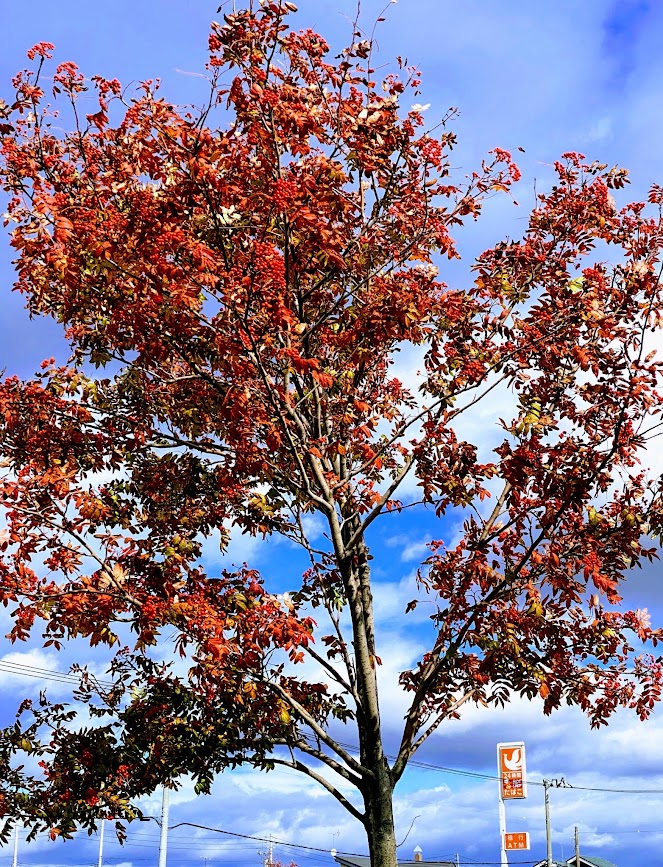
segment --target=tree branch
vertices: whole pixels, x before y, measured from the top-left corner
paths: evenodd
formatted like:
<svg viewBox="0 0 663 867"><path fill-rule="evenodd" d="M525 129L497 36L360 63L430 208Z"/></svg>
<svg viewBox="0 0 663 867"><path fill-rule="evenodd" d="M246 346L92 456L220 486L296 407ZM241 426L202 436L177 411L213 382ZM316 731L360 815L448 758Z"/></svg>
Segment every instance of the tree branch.
<svg viewBox="0 0 663 867"><path fill-rule="evenodd" d="M297 714L314 733L317 737L342 759L356 774L362 777L371 775L370 771L364 767L338 744L300 703L286 690L278 683L270 682L269 684L277 693Z"/></svg>
<svg viewBox="0 0 663 867"><path fill-rule="evenodd" d="M347 768L332 757L317 748L312 746L304 740L300 740L294 746L300 751L316 759L325 765L351 783L359 789L362 787L362 779L347 769Z"/></svg>
<svg viewBox="0 0 663 867"><path fill-rule="evenodd" d="M344 688L345 691L353 697L357 705L361 703L358 695L352 686L348 683L331 663L313 649L310 645L306 645L305 649L308 654L320 664L335 681Z"/></svg>
<svg viewBox="0 0 663 867"><path fill-rule="evenodd" d="M344 808L355 818L363 824L365 821L365 815L358 810L346 797L327 780L322 776L298 760L289 761L284 759L274 758L271 760L276 764L287 767L305 774L313 779L321 785L340 802Z"/></svg>
<svg viewBox="0 0 663 867"><path fill-rule="evenodd" d="M440 724L463 705L467 701L472 697L473 692L469 691L464 694L451 705L443 710L432 723L414 742L408 743L410 739L408 731L407 724L404 732L397 758L392 768L392 775L394 783L398 781L402 775L409 760L417 751L433 732L438 728ZM412 738L416 733L416 727L413 726L411 734Z"/></svg>

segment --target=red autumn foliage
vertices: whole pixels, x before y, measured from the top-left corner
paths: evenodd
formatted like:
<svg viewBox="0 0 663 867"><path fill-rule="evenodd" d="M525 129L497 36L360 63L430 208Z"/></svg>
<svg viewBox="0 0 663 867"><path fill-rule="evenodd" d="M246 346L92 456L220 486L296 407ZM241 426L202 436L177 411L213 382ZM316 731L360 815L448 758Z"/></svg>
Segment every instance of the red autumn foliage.
<svg viewBox="0 0 663 867"><path fill-rule="evenodd" d="M547 713L565 702L579 705L597 726L624 704L645 718L660 696L661 660L635 654L636 644L650 650L660 636L644 612L622 610L619 589L629 570L657 553L647 538L661 532L661 490L638 461L660 422L660 364L646 349L647 332L661 328L661 216L637 203L618 209L609 190L624 186L626 174L566 153L556 167L559 181L537 201L522 241L501 242L479 257L468 289L452 288L437 278L438 267L457 255L453 234L497 191L509 191L520 174L509 153L496 147L489 162L463 180L452 177L450 114L437 131L425 131L421 110L403 108L420 91L415 69L376 81L370 41L359 40L334 60L320 35L287 27L287 2L263 2L211 25L208 107L189 114L170 104L149 82L128 102L117 80L85 79L71 62L58 65L51 90L74 105L93 86L100 107L64 136L53 122L40 81L54 47L42 42L28 53L38 66L15 77L16 97L0 117L2 182L8 194L19 289L33 315L50 315L63 325L74 354L65 367L48 361L33 380L6 379L0 387L1 500L7 521L0 545L0 598L13 609L15 641L41 633L53 647L77 636L114 649L119 623L129 623L136 641L116 652L107 686L84 674L80 691L97 723L77 730L73 710L47 702L22 705L17 723L2 734L2 813L65 836L103 815L132 819L136 797L189 772L205 792L218 770L245 762L267 769L281 763L315 777L365 825L374 865L395 864L392 792L413 753L444 720L457 717L464 702L504 703L513 695L541 696ZM434 641L418 663L400 676L410 702L397 759L390 765L384 757L378 698L376 638L367 530L378 517L410 504L400 490L410 477L418 481L418 501L442 518L464 514L462 538L453 546L434 540L418 580L433 608ZM274 596L251 567L209 576L200 565L201 541L217 531L225 544L233 527L252 534L281 534L304 548L311 564L290 600ZM516 396L516 416L500 421L503 439L488 459L461 436L461 418L498 386ZM424 372L421 394L413 395L389 371L394 354L403 344L422 348ZM178 648L191 665L185 677L154 660L154 646L163 630L176 631ZM329 734L334 719L356 726L357 757ZM363 810L323 777L325 765L356 786ZM21 751L40 755L44 777L30 777L12 761ZM311 514L323 520L329 545L322 550L306 536ZM326 632L305 611L309 604L331 623ZM618 265L598 260L599 243Z"/></svg>

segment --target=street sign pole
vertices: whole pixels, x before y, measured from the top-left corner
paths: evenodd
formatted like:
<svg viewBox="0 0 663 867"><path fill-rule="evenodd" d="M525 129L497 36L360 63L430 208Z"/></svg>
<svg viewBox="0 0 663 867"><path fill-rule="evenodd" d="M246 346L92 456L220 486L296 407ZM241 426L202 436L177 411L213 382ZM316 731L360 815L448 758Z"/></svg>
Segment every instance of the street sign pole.
<svg viewBox="0 0 663 867"><path fill-rule="evenodd" d="M500 857L501 861L501 867L508 867L508 860L505 846L506 844L506 816L504 800L502 796L501 780L500 782L499 811L500 837L501 853Z"/></svg>
<svg viewBox="0 0 663 867"><path fill-rule="evenodd" d="M500 832L500 867L508 867L507 849L529 849L529 836L524 832L518 832L507 836L505 801L513 799L522 799L527 797L526 767L525 760L525 742L497 743L497 758L499 785L499 797L498 801Z"/></svg>

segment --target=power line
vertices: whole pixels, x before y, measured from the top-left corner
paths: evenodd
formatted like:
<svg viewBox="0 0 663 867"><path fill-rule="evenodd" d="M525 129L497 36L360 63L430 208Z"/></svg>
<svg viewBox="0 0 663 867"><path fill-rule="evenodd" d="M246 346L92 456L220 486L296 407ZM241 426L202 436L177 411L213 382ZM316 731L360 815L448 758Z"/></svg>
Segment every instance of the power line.
<svg viewBox="0 0 663 867"><path fill-rule="evenodd" d="M46 669L9 660L0 660L0 669L12 674L26 676L76 684L80 683L80 676L71 672L64 672L50 669ZM114 684L110 681L97 678L92 676L94 681L103 686L112 687Z"/></svg>
<svg viewBox="0 0 663 867"><path fill-rule="evenodd" d="M0 660L0 669L17 676L27 676L59 682L76 684L80 683L80 677L75 674L46 669L5 660ZM497 775L439 765L415 759L409 759L408 766L454 775L493 781L497 781L501 778ZM663 788L659 789L626 788L585 786L565 782L564 788L573 789L579 791L598 792L616 794L630 794L663 795ZM356 753L360 752L357 746L338 741L339 745ZM115 685L110 681L94 678L95 682L102 686L109 687ZM543 787L544 781L528 779L527 785ZM391 760L397 758L392 754L385 754Z"/></svg>
<svg viewBox="0 0 663 867"><path fill-rule="evenodd" d="M583 791L626 794L663 794L663 789L636 789L582 786L571 783L565 781L563 786L558 787ZM497 775L483 774L476 772L450 768L417 761L415 760L407 763L415 766L457 775L481 778L498 781L501 778ZM527 780L528 785L544 787L544 781L531 780Z"/></svg>
<svg viewBox="0 0 663 867"><path fill-rule="evenodd" d="M0 661L0 669L12 674L52 680L56 681L69 683L78 682L78 678L74 682L74 676L63 672L49 670L31 669L31 667L16 663Z"/></svg>
<svg viewBox="0 0 663 867"><path fill-rule="evenodd" d="M283 841L272 837L268 838L234 832L222 829L195 823L187 822L182 822L169 826L169 831L181 827L185 826L245 839L254 840L259 842L288 847L309 851L322 852L329 854L330 849ZM345 855L353 857L366 857L359 853L339 851L338 855Z"/></svg>
<svg viewBox="0 0 663 867"><path fill-rule="evenodd" d="M483 773L433 764L411 758L407 764L411 766L457 775L495 781L500 781L499 775ZM562 785L557 788L575 789L581 791L589 791L626 794L663 794L663 789L633 789L581 786L562 780ZM359 748L355 745L339 742L341 746L358 754ZM544 787L544 781L528 779L527 785ZM393 754L385 754L391 761L396 758Z"/></svg>

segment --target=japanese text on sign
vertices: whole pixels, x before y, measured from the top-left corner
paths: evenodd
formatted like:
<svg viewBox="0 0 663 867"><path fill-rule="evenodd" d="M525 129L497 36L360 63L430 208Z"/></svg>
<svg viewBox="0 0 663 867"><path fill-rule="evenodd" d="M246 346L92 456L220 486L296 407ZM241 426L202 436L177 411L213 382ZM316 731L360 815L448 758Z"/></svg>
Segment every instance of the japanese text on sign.
<svg viewBox="0 0 663 867"><path fill-rule="evenodd" d="M513 833L506 833L504 836L504 850L529 850L530 846L529 837L529 832L515 832Z"/></svg>
<svg viewBox="0 0 663 867"><path fill-rule="evenodd" d="M500 778L501 796L503 800L524 798L528 796L525 777L525 747L523 742L516 743L504 743L498 744L498 769Z"/></svg>

